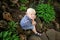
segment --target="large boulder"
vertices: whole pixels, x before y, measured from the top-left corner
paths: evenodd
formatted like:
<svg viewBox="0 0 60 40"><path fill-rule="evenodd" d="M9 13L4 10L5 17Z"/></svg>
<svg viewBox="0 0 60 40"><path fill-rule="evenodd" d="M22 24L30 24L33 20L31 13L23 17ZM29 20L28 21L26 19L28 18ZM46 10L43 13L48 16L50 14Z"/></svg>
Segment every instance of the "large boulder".
<svg viewBox="0 0 60 40"><path fill-rule="evenodd" d="M53 29L48 29L48 31L46 33L48 37L48 40L55 40L56 36L56 31Z"/></svg>
<svg viewBox="0 0 60 40"><path fill-rule="evenodd" d="M40 38L43 40L48 40L48 38L45 32L43 32Z"/></svg>
<svg viewBox="0 0 60 40"><path fill-rule="evenodd" d="M56 31L56 40L60 40L60 32Z"/></svg>
<svg viewBox="0 0 60 40"><path fill-rule="evenodd" d="M56 31L53 29L49 29L46 33L48 37L49 40L60 40L60 32Z"/></svg>
<svg viewBox="0 0 60 40"><path fill-rule="evenodd" d="M28 40L42 40L39 36L33 35L29 37Z"/></svg>
<svg viewBox="0 0 60 40"><path fill-rule="evenodd" d="M48 40L48 39L45 33L43 32L41 36L35 35L30 36L28 39L29 40Z"/></svg>

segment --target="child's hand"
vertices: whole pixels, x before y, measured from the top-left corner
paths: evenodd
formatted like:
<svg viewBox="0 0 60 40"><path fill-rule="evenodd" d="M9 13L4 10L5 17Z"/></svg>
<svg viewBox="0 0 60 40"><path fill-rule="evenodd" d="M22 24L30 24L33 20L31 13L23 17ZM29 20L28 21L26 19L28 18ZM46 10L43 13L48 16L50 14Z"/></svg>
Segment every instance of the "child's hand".
<svg viewBox="0 0 60 40"><path fill-rule="evenodd" d="M32 25L36 26L34 25L36 25L36 21L32 20Z"/></svg>

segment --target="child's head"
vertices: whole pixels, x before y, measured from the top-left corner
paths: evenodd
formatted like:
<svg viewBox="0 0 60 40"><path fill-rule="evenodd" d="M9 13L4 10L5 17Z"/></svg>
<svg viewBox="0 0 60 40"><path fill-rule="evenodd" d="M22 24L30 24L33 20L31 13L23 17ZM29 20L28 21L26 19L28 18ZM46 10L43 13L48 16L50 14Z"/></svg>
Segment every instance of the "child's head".
<svg viewBox="0 0 60 40"><path fill-rule="evenodd" d="M35 16L36 12L33 8L28 8L26 14L30 19L35 19L36 18L36 14Z"/></svg>

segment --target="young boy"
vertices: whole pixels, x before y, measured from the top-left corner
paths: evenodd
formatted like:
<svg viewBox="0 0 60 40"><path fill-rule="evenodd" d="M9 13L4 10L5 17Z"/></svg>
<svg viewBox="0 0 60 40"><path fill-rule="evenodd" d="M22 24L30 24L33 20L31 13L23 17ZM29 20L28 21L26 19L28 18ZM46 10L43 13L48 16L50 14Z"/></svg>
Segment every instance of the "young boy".
<svg viewBox="0 0 60 40"><path fill-rule="evenodd" d="M20 24L22 28L22 29L27 30L31 29L34 33L40 36L41 36L41 34L37 32L35 27L36 23L34 19L36 18L36 14L35 16L36 12L33 8L28 8L26 14L22 19L20 22Z"/></svg>

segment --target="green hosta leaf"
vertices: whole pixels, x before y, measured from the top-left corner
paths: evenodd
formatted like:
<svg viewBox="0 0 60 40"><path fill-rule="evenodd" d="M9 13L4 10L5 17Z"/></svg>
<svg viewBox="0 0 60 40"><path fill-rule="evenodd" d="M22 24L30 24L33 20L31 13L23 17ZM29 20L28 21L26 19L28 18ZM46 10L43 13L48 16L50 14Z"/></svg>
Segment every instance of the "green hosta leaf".
<svg viewBox="0 0 60 40"><path fill-rule="evenodd" d="M12 32L8 32L10 33L7 35L11 36Z"/></svg>
<svg viewBox="0 0 60 40"><path fill-rule="evenodd" d="M9 36L8 38L4 39L6 40L10 40Z"/></svg>
<svg viewBox="0 0 60 40"><path fill-rule="evenodd" d="M16 38L17 34L15 34L11 37Z"/></svg>
<svg viewBox="0 0 60 40"><path fill-rule="evenodd" d="M14 40L19 40L19 38L15 38Z"/></svg>
<svg viewBox="0 0 60 40"><path fill-rule="evenodd" d="M0 37L1 39L3 35L1 31L0 33Z"/></svg>
<svg viewBox="0 0 60 40"><path fill-rule="evenodd" d="M3 34L3 36L4 38L8 36L8 31L4 31Z"/></svg>

